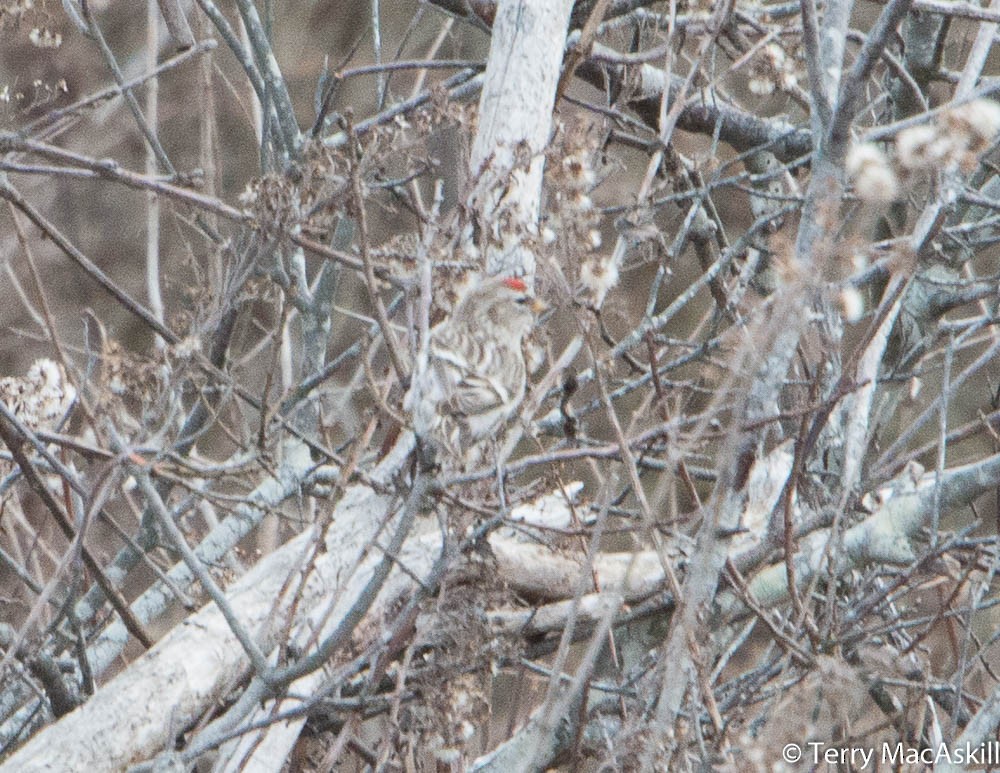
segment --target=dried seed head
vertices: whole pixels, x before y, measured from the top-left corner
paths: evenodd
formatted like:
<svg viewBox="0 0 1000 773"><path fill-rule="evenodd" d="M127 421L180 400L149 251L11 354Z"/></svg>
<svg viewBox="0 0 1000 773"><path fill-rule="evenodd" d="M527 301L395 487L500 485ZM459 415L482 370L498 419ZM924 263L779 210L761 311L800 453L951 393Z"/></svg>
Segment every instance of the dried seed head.
<svg viewBox="0 0 1000 773"><path fill-rule="evenodd" d="M891 203L898 195L898 183L894 172L886 156L878 146L872 143L862 143L853 146L847 156L845 165L849 176L853 179L857 196L868 203Z"/></svg>

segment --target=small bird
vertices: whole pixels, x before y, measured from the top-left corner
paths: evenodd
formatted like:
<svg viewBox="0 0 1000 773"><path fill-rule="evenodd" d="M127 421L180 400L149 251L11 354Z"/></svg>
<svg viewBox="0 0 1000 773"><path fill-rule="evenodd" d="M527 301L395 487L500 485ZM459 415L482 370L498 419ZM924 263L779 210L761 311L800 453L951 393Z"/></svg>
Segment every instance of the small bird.
<svg viewBox="0 0 1000 773"><path fill-rule="evenodd" d="M515 412L524 398L527 378L523 346L545 304L534 296L523 279L514 277L488 277L479 281L460 300L451 315L432 329L429 337L427 367L416 374L403 406L413 417L413 431L399 441L380 466L391 465L390 457L398 462L401 450L408 454L416 436L446 455L438 461L449 467L462 467L479 460L475 453L477 443L498 430Z"/></svg>

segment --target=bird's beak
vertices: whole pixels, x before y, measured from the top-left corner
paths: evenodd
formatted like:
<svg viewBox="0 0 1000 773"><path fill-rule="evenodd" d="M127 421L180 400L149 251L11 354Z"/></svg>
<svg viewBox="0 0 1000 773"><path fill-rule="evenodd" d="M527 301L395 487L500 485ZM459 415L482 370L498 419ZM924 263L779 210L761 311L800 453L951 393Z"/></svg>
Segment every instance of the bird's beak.
<svg viewBox="0 0 1000 773"><path fill-rule="evenodd" d="M537 316L548 310L549 307L547 303L538 297L532 299L529 305L533 313Z"/></svg>

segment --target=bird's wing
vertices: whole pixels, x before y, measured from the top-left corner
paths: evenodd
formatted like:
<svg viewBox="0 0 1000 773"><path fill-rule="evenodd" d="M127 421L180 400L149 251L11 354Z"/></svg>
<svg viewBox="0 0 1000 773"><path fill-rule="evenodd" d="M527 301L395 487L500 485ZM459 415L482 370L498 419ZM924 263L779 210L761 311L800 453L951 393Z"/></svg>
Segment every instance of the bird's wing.
<svg viewBox="0 0 1000 773"><path fill-rule="evenodd" d="M510 402L510 394L503 384L494 378L487 378L471 373L466 373L458 383L447 401L447 406L451 412L466 416L473 416L491 412L503 405Z"/></svg>
<svg viewBox="0 0 1000 773"><path fill-rule="evenodd" d="M435 382L441 386L440 404L449 413L469 416L488 412L497 408L510 398L509 391L496 378L482 375L470 367L459 357L454 356L449 352L442 352L432 359L431 366L436 372Z"/></svg>
<svg viewBox="0 0 1000 773"><path fill-rule="evenodd" d="M445 329L432 344L431 367L436 370L436 382L444 387L441 403L447 412L458 415L473 416L493 411L511 400L511 389L506 382L515 374L501 372L489 362L499 354L494 347L483 345L482 341L474 340L471 349L459 353L459 347Z"/></svg>

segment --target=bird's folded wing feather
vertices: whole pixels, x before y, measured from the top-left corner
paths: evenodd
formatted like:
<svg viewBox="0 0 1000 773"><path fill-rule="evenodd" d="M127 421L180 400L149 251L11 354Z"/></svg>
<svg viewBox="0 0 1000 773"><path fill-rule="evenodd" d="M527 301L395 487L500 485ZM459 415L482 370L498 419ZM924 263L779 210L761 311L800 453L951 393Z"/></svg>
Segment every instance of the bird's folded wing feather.
<svg viewBox="0 0 1000 773"><path fill-rule="evenodd" d="M510 401L510 396L507 389L495 380L470 373L465 373L447 401L449 409L454 413L468 416L472 416L489 412Z"/></svg>

